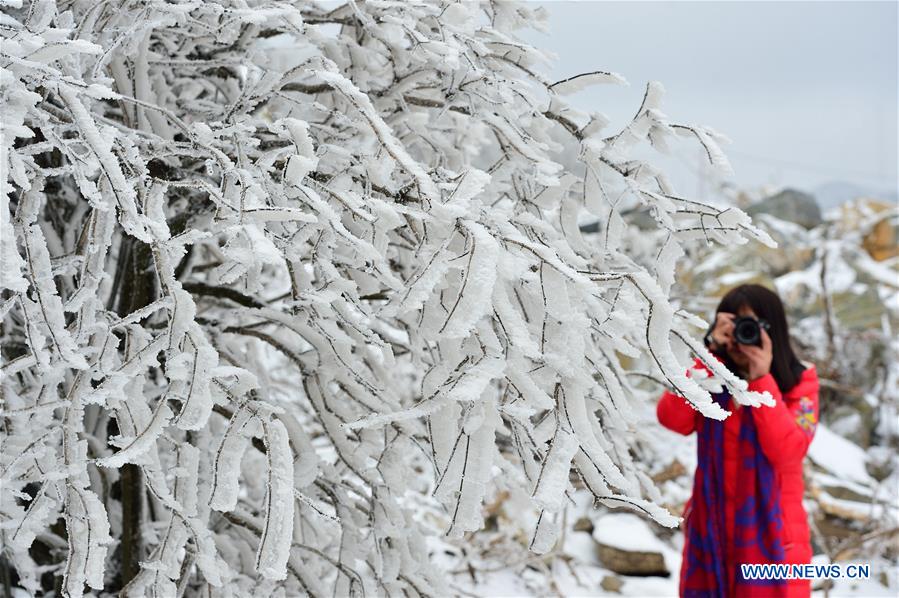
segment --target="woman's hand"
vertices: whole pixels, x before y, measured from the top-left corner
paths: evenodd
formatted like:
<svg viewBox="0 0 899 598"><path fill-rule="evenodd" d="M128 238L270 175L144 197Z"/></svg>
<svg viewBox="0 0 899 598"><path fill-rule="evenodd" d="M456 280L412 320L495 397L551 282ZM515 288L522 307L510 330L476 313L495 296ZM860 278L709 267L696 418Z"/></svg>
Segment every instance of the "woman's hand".
<svg viewBox="0 0 899 598"><path fill-rule="evenodd" d="M772 342L766 330L761 328L761 346L751 345L741 345L740 350L746 356L748 361L747 368L747 379L751 381L762 377L769 373L773 357Z"/></svg>
<svg viewBox="0 0 899 598"><path fill-rule="evenodd" d="M733 321L736 316L734 314L726 312L717 312L715 325L711 333L712 344L709 348L713 351L718 351L724 349L730 349L735 342L733 336L734 326Z"/></svg>

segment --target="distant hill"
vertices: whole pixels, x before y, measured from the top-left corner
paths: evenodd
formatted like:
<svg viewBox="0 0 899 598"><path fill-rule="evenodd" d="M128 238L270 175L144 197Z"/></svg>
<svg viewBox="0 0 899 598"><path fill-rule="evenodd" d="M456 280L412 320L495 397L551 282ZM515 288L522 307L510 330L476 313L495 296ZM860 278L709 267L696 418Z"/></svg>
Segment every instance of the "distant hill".
<svg viewBox="0 0 899 598"><path fill-rule="evenodd" d="M823 211L859 197L867 197L895 202L897 201L897 190L880 190L843 181L833 181L816 187L811 191Z"/></svg>

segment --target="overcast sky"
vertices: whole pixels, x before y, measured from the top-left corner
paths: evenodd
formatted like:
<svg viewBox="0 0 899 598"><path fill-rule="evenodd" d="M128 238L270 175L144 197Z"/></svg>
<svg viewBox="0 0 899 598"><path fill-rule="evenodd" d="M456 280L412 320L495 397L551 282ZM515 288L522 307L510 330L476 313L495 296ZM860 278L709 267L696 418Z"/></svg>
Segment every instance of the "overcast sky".
<svg viewBox="0 0 899 598"><path fill-rule="evenodd" d="M708 125L732 138L733 143L723 147L736 171L733 181L740 187L757 187L765 184L813 189L831 181L847 181L867 188L897 191L897 9L896 1L872 2L654 2L542 1L550 14L550 32L525 35L529 42L558 56L550 72L559 78L596 69L617 71L630 81L630 87L597 86L572 97L579 109L604 111L619 126L634 116L647 81L660 80L667 91L662 108L672 121ZM676 184L703 187L701 182L682 174L698 163L698 151L683 145L685 152Z"/></svg>

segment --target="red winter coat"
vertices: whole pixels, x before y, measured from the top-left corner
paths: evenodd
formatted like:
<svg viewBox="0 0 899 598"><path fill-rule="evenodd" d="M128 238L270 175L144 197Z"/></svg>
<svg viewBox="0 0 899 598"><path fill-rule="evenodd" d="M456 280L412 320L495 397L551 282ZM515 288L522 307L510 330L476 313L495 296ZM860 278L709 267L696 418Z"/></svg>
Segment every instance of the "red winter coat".
<svg viewBox="0 0 899 598"><path fill-rule="evenodd" d="M809 524L802 503L804 491L802 463L814 434L818 418L818 398L819 382L814 365L807 365L798 383L783 396L771 373L748 383L750 391L768 391L776 401L775 407L740 407L724 420L724 491L726 503L726 548L732 555L735 496L737 476L741 474L736 452L741 417L754 416L761 449L772 465L780 488L784 527L785 554L787 563L809 563L812 555ZM698 428L703 416L678 395L666 390L657 406L657 418L664 426L681 434L688 435ZM788 580L788 593L789 597L810 596L810 582L806 580ZM707 370L698 358L693 367ZM691 497L685 508L686 513L695 497Z"/></svg>

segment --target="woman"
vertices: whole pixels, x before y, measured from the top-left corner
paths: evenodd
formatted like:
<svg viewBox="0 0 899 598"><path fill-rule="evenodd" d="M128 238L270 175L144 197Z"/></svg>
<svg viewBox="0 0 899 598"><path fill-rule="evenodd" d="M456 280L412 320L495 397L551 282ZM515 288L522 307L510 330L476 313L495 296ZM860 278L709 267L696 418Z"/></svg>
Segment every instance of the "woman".
<svg viewBox="0 0 899 598"><path fill-rule="evenodd" d="M789 563L809 563L811 558L810 532L802 501L803 492L802 463L814 433L818 414L818 379L814 365L801 363L791 348L784 308L777 294L760 285L741 285L728 292L719 303L713 325L706 336L706 345L731 371L748 381L748 390L771 393L776 406L742 407L734 402L727 391L712 396L731 413L723 422L704 417L680 396L666 391L657 406L657 417L665 427L685 435L698 432L698 461L692 496L686 506L684 516L685 541L680 580L680 596L714 597L810 596L809 580L755 580L743 578L740 564ZM740 316L753 318L761 323L759 345L738 343L734 333L734 319ZM693 368L709 370L697 359Z"/></svg>

